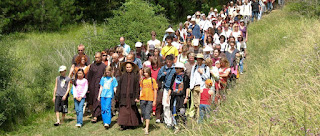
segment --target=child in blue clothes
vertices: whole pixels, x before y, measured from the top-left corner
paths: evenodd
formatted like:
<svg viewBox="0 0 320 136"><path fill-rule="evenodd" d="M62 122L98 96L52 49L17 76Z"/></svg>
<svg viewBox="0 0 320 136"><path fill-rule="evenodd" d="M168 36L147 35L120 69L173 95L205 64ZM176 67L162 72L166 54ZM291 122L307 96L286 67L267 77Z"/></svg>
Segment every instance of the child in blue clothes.
<svg viewBox="0 0 320 136"><path fill-rule="evenodd" d="M112 115L111 111L112 99L114 96L115 91L116 93L116 88L118 85L116 78L112 75L112 70L110 66L108 66L105 70L104 76L101 78L100 83L100 87L99 94L97 99L100 101L101 101L101 111L103 122L105 128L109 128L109 126L111 122Z"/></svg>

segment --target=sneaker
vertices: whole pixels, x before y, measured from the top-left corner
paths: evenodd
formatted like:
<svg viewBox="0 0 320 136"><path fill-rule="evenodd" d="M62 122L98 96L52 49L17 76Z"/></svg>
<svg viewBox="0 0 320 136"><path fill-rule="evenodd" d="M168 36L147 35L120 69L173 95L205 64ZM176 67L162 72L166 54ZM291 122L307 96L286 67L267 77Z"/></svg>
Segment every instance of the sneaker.
<svg viewBox="0 0 320 136"><path fill-rule="evenodd" d="M80 124L76 124L75 126L79 128L83 125Z"/></svg>
<svg viewBox="0 0 320 136"><path fill-rule="evenodd" d="M244 72L240 72L241 76L243 73Z"/></svg>
<svg viewBox="0 0 320 136"><path fill-rule="evenodd" d="M54 126L59 126L60 124L61 123L58 122L54 123Z"/></svg>
<svg viewBox="0 0 320 136"><path fill-rule="evenodd" d="M160 119L156 119L155 123L156 122L157 123L161 123Z"/></svg>
<svg viewBox="0 0 320 136"><path fill-rule="evenodd" d="M105 123L104 126L106 129L109 128L109 124Z"/></svg>

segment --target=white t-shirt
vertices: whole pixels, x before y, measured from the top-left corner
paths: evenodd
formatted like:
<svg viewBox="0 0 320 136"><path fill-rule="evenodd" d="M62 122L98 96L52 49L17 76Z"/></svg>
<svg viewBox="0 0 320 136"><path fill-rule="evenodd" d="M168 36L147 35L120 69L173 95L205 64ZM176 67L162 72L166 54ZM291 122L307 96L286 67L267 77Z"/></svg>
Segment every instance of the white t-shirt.
<svg viewBox="0 0 320 136"><path fill-rule="evenodd" d="M157 39L153 40L150 40L146 43L149 45L154 45L156 49L157 48L161 48L161 42Z"/></svg>
<svg viewBox="0 0 320 136"><path fill-rule="evenodd" d="M224 43L220 43L221 47L221 51L220 49L221 52L228 51L228 47L229 47L227 43L225 41Z"/></svg>

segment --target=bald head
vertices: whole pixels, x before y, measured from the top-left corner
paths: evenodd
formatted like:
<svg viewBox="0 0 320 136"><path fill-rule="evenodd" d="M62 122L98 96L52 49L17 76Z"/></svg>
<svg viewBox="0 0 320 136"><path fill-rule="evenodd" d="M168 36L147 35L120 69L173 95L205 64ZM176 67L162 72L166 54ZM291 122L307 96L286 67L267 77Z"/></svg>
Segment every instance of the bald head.
<svg viewBox="0 0 320 136"><path fill-rule="evenodd" d="M134 55L130 54L128 56L127 54L126 61L129 62L133 62L134 60Z"/></svg>
<svg viewBox="0 0 320 136"><path fill-rule="evenodd" d="M112 61L114 62L118 62L119 55L117 53L113 53L112 56Z"/></svg>
<svg viewBox="0 0 320 136"><path fill-rule="evenodd" d="M120 44L123 45L124 45L125 41L125 38L124 37L120 37Z"/></svg>
<svg viewBox="0 0 320 136"><path fill-rule="evenodd" d="M102 57L101 52L96 52L95 55L95 62L97 63L101 63L102 61Z"/></svg>

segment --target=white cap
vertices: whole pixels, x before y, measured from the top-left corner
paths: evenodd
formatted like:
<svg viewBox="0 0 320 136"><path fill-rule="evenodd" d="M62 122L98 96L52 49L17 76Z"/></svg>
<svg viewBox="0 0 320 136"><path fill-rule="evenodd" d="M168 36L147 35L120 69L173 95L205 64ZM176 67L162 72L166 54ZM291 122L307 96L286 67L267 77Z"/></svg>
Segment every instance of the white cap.
<svg viewBox="0 0 320 136"><path fill-rule="evenodd" d="M207 46L203 49L204 52L213 51L213 49L211 47Z"/></svg>
<svg viewBox="0 0 320 136"><path fill-rule="evenodd" d="M185 71L186 69L183 63L179 62L178 62L176 63L175 63L174 67L177 68L183 68Z"/></svg>
<svg viewBox="0 0 320 136"><path fill-rule="evenodd" d="M191 18L190 22L195 21L197 20L195 18Z"/></svg>
<svg viewBox="0 0 320 136"><path fill-rule="evenodd" d="M171 27L169 28L164 32L169 33L169 32L174 33L175 32Z"/></svg>
<svg viewBox="0 0 320 136"><path fill-rule="evenodd" d="M187 19L190 19L192 17L189 15L188 14Z"/></svg>
<svg viewBox="0 0 320 136"><path fill-rule="evenodd" d="M198 46L199 44L199 39L193 39L192 42L193 46Z"/></svg>
<svg viewBox="0 0 320 136"><path fill-rule="evenodd" d="M142 47L142 43L140 42L136 42L135 45L136 49L138 47Z"/></svg>
<svg viewBox="0 0 320 136"><path fill-rule="evenodd" d="M215 7L214 12L218 12L218 11Z"/></svg>
<svg viewBox="0 0 320 136"><path fill-rule="evenodd" d="M201 13L201 16L205 16L204 12L202 15Z"/></svg>
<svg viewBox="0 0 320 136"><path fill-rule="evenodd" d="M66 71L67 68L65 68L67 67L63 65L59 67L59 72Z"/></svg>

